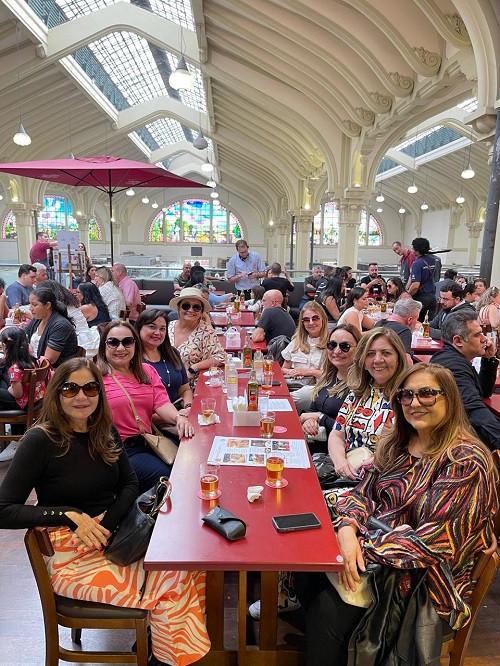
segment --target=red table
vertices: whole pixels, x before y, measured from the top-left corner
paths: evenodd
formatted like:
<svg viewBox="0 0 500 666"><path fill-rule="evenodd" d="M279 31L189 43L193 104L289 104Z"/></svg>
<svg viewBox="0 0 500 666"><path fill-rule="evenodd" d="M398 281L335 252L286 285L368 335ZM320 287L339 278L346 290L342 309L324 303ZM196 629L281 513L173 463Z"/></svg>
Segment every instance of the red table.
<svg viewBox="0 0 500 666"><path fill-rule="evenodd" d="M412 351L419 354L426 354L431 355L442 348L443 344L441 340L432 340L431 345L422 345L420 346L416 345L411 347Z"/></svg>
<svg viewBox="0 0 500 666"><path fill-rule="evenodd" d="M222 391L222 387L212 387L206 384L210 377L202 373L198 380L196 388L196 393L200 398L205 397L215 397L217 401L228 398ZM276 398L290 395L289 389L284 378L281 367L276 360L273 364L274 381L280 382L280 385L272 387L271 398L276 397ZM239 380L238 385L238 395L243 395L250 376L250 369L242 369L238 371Z"/></svg>
<svg viewBox="0 0 500 666"><path fill-rule="evenodd" d="M483 399L484 402L497 417L500 417L500 394L494 394L489 398Z"/></svg>
<svg viewBox="0 0 500 666"><path fill-rule="evenodd" d="M255 325L255 314L251 311L240 311L238 320L233 318L232 323L233 325L240 326L251 327ZM218 310L213 310L210 314L215 327L220 327L227 326L228 321L227 312Z"/></svg>
<svg viewBox="0 0 500 666"><path fill-rule="evenodd" d="M242 351L245 343L246 333L243 328L240 332L240 344L236 347L231 347L227 348L226 343L226 337L224 333L218 334L217 336L220 343L224 350L228 352L237 352ZM258 342L254 342L249 334L250 345L253 351L260 350L264 352L267 350L267 345L266 341Z"/></svg>
<svg viewBox="0 0 500 666"><path fill-rule="evenodd" d="M202 663L209 665L245 664L252 666L281 663L292 666L300 663L304 656L294 650L285 651L282 645L277 651L277 610L278 572L282 570L301 571L333 571L342 569L338 545L314 469L287 469L284 474L290 484L280 491L265 487L265 467L221 466L220 477L221 498L212 502L199 500L196 495L199 488L198 465L207 459L214 436L220 434L238 437L259 436L258 427L232 427L232 416L227 412L222 395L217 394L217 413L221 419L220 425L200 427L197 422L203 388L197 389L191 413L197 432L193 439L182 443L171 475L172 495L165 511L158 518L144 563L147 570L204 570L208 571L207 588L207 625L213 647ZM224 571L239 571L238 640L238 654L224 650ZM246 538L231 544L202 523L201 518L218 502L247 522ZM246 571L261 571L261 610L259 648L246 646ZM273 515L313 511L322 523L319 529L282 534L276 532L270 523ZM303 434L295 409L294 412L277 412L277 424L288 428L283 438L302 438ZM264 490L261 498L251 505L245 496L248 485L264 485Z"/></svg>

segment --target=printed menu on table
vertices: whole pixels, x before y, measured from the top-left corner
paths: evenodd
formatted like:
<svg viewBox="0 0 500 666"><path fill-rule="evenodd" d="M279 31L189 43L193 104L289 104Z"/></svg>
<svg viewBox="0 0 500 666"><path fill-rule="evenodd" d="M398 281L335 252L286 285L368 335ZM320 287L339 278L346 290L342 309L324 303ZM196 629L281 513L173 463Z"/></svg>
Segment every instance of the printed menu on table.
<svg viewBox="0 0 500 666"><path fill-rule="evenodd" d="M207 461L222 465L265 466L266 458L272 455L281 455L285 461L285 468L309 468L310 464L305 439L284 439L277 437L269 439L253 437L229 437L215 436Z"/></svg>

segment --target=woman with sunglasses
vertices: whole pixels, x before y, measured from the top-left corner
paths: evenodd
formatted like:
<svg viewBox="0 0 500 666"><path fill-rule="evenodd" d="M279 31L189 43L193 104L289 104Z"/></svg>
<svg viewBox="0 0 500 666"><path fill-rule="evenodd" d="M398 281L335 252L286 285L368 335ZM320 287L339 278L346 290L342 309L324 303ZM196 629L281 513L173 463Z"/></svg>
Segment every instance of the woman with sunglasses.
<svg viewBox="0 0 500 666"><path fill-rule="evenodd" d="M347 384L349 391L340 409L334 426L328 438L328 450L338 476L354 480L358 478L358 471L361 467L371 464L376 446L385 427L392 423L393 413L390 403L390 395L401 374L407 367L406 352L399 338L393 331L383 327L379 327L363 336L356 348L352 364L347 375Z"/></svg>
<svg viewBox="0 0 500 666"><path fill-rule="evenodd" d="M75 358L60 365L49 383L40 420L24 437L0 489L0 527L6 529L23 529L42 526L47 528L55 554L46 561L55 594L66 597L126 607L148 609L154 657L150 663L188 664L202 657L210 647L204 620L204 574L200 572L155 572L146 579L142 560L126 567L118 566L107 560L103 549L138 495L137 479L115 428L100 373L94 363L88 359ZM33 489L37 495L38 504L26 503Z"/></svg>
<svg viewBox="0 0 500 666"><path fill-rule="evenodd" d="M347 324L338 326L331 332L327 346L327 355L323 373L314 387L311 396L312 401L307 411L300 415L300 419L304 432L309 439L309 448L311 453L328 451L326 441L335 423L336 418L348 391L347 382L347 373L353 362L354 353L361 338L360 331L351 325ZM320 441L315 441L321 427L324 431L324 437L322 436Z"/></svg>
<svg viewBox="0 0 500 666"><path fill-rule="evenodd" d="M412 298L409 293L406 289L402 281L399 277L394 277L387 280L387 301L394 303L401 299L410 299Z"/></svg>
<svg viewBox="0 0 500 666"><path fill-rule="evenodd" d="M321 305L313 301L305 306L300 312L297 329L290 342L281 353L284 360L282 368L283 374L288 381L297 382L304 384L314 384L323 373L323 364L328 336L327 316Z"/></svg>
<svg viewBox="0 0 500 666"><path fill-rule="evenodd" d="M179 320L169 322L168 333L171 344L178 350L185 365L192 388L196 386L198 376L200 372L223 363L225 359L225 353L217 338L215 331L203 321L201 314L209 312L210 306L208 302L201 294L199 290L193 287L187 287L182 289L179 295L170 301L169 306L172 310L178 310Z"/></svg>
<svg viewBox="0 0 500 666"><path fill-rule="evenodd" d="M66 360L77 356L78 346L78 341L73 320L69 317L66 306L57 299L52 289L46 287L44 282L41 286L37 287L29 296L32 319L25 330L35 356L39 358L43 355L52 366L56 367Z"/></svg>
<svg viewBox="0 0 500 666"><path fill-rule="evenodd" d="M334 523L345 568L340 574L309 576L301 601L305 605L308 640L308 664L346 664L349 640L366 610L344 602L337 590L356 590L367 563L373 562L399 569L427 569L426 584L435 610L441 621L444 637L463 626L470 618L470 604L473 586L471 576L477 557L493 543L493 519L499 507L494 485L495 475L491 455L468 424L457 386L450 371L438 365L418 364L400 375L393 387L391 404L394 415L394 426L384 434L375 453L374 469L365 473L361 483L336 504ZM389 532L366 527L369 517L376 518L390 528ZM439 662L439 643L436 647Z"/></svg>
<svg viewBox="0 0 500 666"><path fill-rule="evenodd" d="M167 391L171 402L182 406L181 414L188 415L193 401L193 394L187 377L187 373L178 351L171 346L167 331L167 321L165 311L157 309L149 309L142 312L137 321L135 327L143 346L143 361L153 366L158 373Z"/></svg>
<svg viewBox="0 0 500 666"><path fill-rule="evenodd" d="M356 327L361 333L363 329L368 330L373 328L375 321L362 311L369 306L369 296L367 291L362 287L355 287L349 291L346 301L346 308L338 321L338 324L350 324Z"/></svg>
<svg viewBox="0 0 500 666"><path fill-rule="evenodd" d="M156 370L150 364L143 364L143 352L141 340L133 326L127 322L114 321L108 324L102 334L98 352L97 364L102 373L107 397L113 413L113 421L122 439L131 464L138 477L140 492L144 492L153 486L161 476L170 476L171 466L163 462L146 443L133 413L127 394L130 396L145 432L152 433L152 418L156 414L161 421L176 426L179 439L193 436L194 432L185 415L180 414L171 403L166 390Z"/></svg>

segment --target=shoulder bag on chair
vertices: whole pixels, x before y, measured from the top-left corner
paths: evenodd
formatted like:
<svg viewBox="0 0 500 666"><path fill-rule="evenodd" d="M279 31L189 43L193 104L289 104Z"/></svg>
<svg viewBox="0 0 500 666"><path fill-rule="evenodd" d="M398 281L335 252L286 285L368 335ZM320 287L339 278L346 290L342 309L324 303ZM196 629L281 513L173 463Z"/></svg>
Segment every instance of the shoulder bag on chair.
<svg viewBox="0 0 500 666"><path fill-rule="evenodd" d="M115 382L121 389L128 399L134 418L138 426L139 430L145 441L152 449L159 458L168 465L172 465L177 454L178 446L172 440L161 433L153 423L152 426L156 434L147 433L145 430L141 420L137 413L133 402L129 394L124 387L112 373L111 376Z"/></svg>

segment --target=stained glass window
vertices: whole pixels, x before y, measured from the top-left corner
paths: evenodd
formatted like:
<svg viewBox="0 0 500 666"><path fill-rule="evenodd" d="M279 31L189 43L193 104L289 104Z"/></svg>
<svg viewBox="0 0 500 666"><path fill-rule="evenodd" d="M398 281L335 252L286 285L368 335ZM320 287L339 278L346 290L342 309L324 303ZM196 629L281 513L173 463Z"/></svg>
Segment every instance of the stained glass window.
<svg viewBox="0 0 500 666"><path fill-rule="evenodd" d="M320 212L314 217L314 244L337 245L339 238L339 215L334 202L327 202L322 204ZM361 221L358 234L358 244L364 246L378 246L383 244L383 238L381 226L374 216L363 210L361 216ZM320 238L323 239L321 244Z"/></svg>
<svg viewBox="0 0 500 666"><path fill-rule="evenodd" d="M238 218L224 206L219 205L214 206L211 200L185 200L181 202L175 202L155 216L149 227L148 240L155 243L167 242L203 243L231 244L244 237L241 224Z"/></svg>
<svg viewBox="0 0 500 666"><path fill-rule="evenodd" d="M94 217L89 220L89 241L100 241L102 238L102 234L100 225L98 220Z"/></svg>
<svg viewBox="0 0 500 666"><path fill-rule="evenodd" d="M1 237L4 239L13 239L17 238L17 229L16 225L15 216L13 212L9 211L3 220Z"/></svg>

